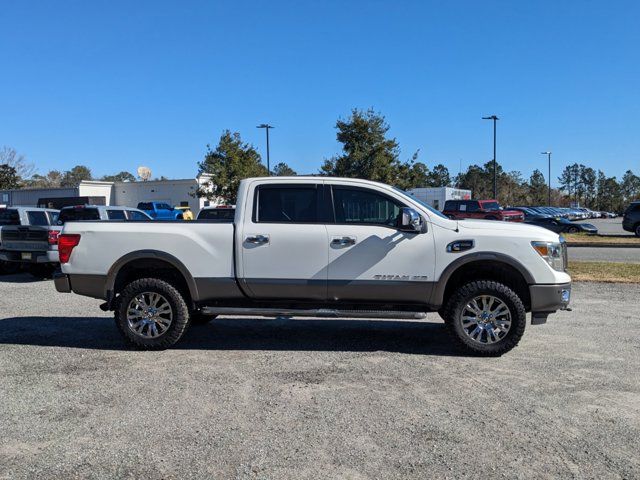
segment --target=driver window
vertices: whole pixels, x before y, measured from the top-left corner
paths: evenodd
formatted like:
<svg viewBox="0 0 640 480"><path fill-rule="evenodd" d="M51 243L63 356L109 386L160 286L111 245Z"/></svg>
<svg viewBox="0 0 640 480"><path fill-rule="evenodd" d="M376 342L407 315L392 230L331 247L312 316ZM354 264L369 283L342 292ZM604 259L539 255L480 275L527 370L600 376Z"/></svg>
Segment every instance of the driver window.
<svg viewBox="0 0 640 480"><path fill-rule="evenodd" d="M336 223L349 224L372 224L383 225L393 227L397 226L401 208L400 204L381 194L370 190L344 188L333 186L333 198Z"/></svg>

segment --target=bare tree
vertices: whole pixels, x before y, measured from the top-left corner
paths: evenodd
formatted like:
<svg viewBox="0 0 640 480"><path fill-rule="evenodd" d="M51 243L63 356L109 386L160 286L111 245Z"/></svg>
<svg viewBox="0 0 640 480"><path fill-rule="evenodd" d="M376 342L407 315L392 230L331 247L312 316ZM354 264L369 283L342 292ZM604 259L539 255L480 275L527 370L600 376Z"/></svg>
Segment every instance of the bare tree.
<svg viewBox="0 0 640 480"><path fill-rule="evenodd" d="M20 154L13 148L4 145L0 151L0 165L7 165L15 169L17 176L22 179L27 179L32 177L36 170L34 164L28 162L24 156Z"/></svg>

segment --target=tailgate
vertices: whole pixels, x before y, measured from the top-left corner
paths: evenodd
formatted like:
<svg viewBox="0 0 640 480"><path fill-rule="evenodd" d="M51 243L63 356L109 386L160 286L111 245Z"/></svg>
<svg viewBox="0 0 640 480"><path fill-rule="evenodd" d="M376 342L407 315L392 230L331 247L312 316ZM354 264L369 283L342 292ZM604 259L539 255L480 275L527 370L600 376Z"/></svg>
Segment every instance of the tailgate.
<svg viewBox="0 0 640 480"><path fill-rule="evenodd" d="M47 251L49 247L48 238L48 227L34 226L3 226L1 233L1 239L2 249L8 251Z"/></svg>

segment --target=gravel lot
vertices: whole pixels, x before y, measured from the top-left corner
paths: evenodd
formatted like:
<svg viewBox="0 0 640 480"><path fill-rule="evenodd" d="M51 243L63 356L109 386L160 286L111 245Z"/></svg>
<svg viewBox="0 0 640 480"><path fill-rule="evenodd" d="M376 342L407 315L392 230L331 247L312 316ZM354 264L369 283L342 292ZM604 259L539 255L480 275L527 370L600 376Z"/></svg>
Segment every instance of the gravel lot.
<svg viewBox="0 0 640 480"><path fill-rule="evenodd" d="M545 326L529 327L520 346L500 359L482 359L460 356L450 348L438 317L430 315L430 322L382 321L223 319L191 330L178 349L161 352L125 351L109 315L98 310L99 301L56 293L51 282L30 282L24 277L5 278L0 284L0 478L421 478L640 478L640 320L638 316L639 285L577 284L574 289L573 312L560 312Z"/></svg>

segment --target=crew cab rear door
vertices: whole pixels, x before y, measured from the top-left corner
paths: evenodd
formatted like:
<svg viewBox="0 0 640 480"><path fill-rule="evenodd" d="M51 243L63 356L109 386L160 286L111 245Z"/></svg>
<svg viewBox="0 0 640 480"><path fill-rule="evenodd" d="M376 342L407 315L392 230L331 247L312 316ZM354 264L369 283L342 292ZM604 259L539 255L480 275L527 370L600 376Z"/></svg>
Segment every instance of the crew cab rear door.
<svg viewBox="0 0 640 480"><path fill-rule="evenodd" d="M403 203L400 197L369 187L362 187L345 184L333 183L326 188L332 199L334 222L327 224L329 239L328 300L379 303L427 303L430 297L434 279L435 255L433 234L430 228L424 233L402 231L397 227L401 208L410 206Z"/></svg>
<svg viewBox="0 0 640 480"><path fill-rule="evenodd" d="M240 266L239 279L246 292L256 298L285 300L290 299L325 300L327 292L327 265L328 245L327 228L323 221L323 193L322 182L308 181L292 181L285 183L265 182L250 191L243 208L243 222L239 227L240 241L236 243Z"/></svg>

